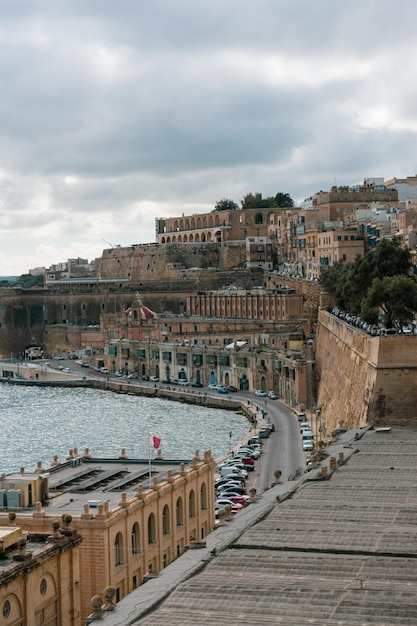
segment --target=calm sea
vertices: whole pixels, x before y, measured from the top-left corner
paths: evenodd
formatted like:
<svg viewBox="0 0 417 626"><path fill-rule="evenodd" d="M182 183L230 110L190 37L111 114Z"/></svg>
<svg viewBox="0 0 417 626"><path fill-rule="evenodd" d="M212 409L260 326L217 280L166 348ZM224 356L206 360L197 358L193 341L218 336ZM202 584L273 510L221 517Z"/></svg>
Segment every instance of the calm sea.
<svg viewBox="0 0 417 626"><path fill-rule="evenodd" d="M70 449L77 448L81 455L88 446L93 456L119 457L121 448L125 448L130 458L148 458L148 432L161 438L161 449L166 459L191 459L198 448L201 453L210 448L214 457L225 454L249 432L249 423L245 417L234 412L183 404L162 399L118 394L107 391L82 388L68 389L56 387L27 387L20 385L0 384L0 423L2 438L0 465L0 474L16 471L22 466L28 471L33 471L40 460L46 468L50 465L54 454L58 454L59 460L64 460Z"/></svg>

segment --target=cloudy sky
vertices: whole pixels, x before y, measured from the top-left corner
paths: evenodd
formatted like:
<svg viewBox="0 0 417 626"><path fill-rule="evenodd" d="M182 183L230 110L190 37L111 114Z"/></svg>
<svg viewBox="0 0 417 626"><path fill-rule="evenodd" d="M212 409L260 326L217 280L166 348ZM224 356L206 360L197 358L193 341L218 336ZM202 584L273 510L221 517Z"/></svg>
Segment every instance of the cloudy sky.
<svg viewBox="0 0 417 626"><path fill-rule="evenodd" d="M255 0L3 0L0 5L0 275L21 274L36 266L47 266L74 257L95 258L111 245L155 242L154 218L212 210L217 200L228 197L239 203L247 192L260 192L265 196L288 192L296 202L334 184L358 184L367 176L403 177L417 173L417 3L413 0Z"/></svg>

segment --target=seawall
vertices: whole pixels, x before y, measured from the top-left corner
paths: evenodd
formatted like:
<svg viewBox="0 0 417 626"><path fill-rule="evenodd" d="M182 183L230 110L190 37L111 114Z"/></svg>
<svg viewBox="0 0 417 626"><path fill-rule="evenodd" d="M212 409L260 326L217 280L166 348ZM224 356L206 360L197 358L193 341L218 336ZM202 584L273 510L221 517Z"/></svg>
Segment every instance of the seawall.
<svg viewBox="0 0 417 626"><path fill-rule="evenodd" d="M368 425L398 424L404 426L417 426L417 335L401 335L373 337L324 310L320 310L318 318L318 323L316 347L316 372L319 383L319 391L318 404L321 408L321 417L326 420L326 432L330 433L339 428L351 429Z"/></svg>

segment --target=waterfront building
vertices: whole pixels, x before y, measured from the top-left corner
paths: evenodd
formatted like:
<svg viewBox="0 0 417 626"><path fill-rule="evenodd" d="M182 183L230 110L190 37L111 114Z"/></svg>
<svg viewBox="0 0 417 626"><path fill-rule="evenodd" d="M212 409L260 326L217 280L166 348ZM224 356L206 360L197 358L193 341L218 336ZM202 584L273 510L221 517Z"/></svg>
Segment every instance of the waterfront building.
<svg viewBox="0 0 417 626"><path fill-rule="evenodd" d="M16 525L16 513L12 511L7 515L2 515L0 531L1 552L0 567L0 610L2 626L54 626L59 623L68 626L81 626L80 603L80 577L79 554L82 537L71 525L71 516L67 516L64 521L49 522L44 525L41 533L24 533L21 526Z"/></svg>
<svg viewBox="0 0 417 626"><path fill-rule="evenodd" d="M83 538L79 553L79 579L78 574L78 560L73 562L69 554L61 562L62 576L73 576L80 583L71 587L75 599L80 597L81 615L84 620L91 611L90 599L108 586L114 587L117 602L180 555L194 542L202 541L214 527L214 470L216 463L208 450L201 458L198 450L191 461L168 461L160 454L150 460L129 459L126 449L122 449L118 459L93 458L87 449L81 457L77 450L70 450L67 460L60 462L56 457L49 468L38 467L35 472L26 472L23 467L20 472L3 476L0 482L0 492L4 499L0 511L0 527L9 525L9 512L13 512L16 525L32 535L49 533L52 523L61 523L71 517L71 525ZM59 594L68 592L55 584L55 601ZM63 619L60 623L71 624Z"/></svg>

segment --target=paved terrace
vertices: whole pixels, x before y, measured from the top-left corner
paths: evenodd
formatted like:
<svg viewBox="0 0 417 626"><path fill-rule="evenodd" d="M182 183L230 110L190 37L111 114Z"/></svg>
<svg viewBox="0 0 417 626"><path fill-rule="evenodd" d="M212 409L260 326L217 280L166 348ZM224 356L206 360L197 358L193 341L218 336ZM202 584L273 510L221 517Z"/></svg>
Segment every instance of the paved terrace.
<svg viewBox="0 0 417 626"><path fill-rule="evenodd" d="M275 486L266 491L259 500L208 536L205 548L191 549L160 573L126 597L103 621L104 626L126 626L132 624L146 626L202 624L255 625L271 624L333 626L361 625L398 626L417 626L417 430L394 427L387 431L364 430L348 432L328 447L329 456L320 463L328 469L329 477L321 478L321 466L297 481ZM344 456L336 470L330 470L330 456L338 458L341 451Z"/></svg>

